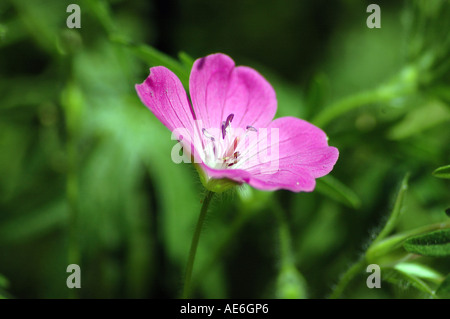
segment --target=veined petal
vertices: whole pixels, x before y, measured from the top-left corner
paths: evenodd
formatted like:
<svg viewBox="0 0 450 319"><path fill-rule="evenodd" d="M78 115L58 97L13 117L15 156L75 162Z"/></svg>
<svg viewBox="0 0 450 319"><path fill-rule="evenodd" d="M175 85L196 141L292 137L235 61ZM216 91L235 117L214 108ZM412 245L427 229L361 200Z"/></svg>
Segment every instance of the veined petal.
<svg viewBox="0 0 450 319"><path fill-rule="evenodd" d="M235 67L234 61L226 55L222 54L213 54L200 59L196 60L193 66L190 77L190 93L194 110L197 118L202 120L208 128L220 128L223 121L225 121L230 114L234 114L232 126L244 128L248 126L261 127L266 127L273 118L276 112L277 104L275 93L271 85L267 82L263 76L253 69L243 66Z"/></svg>
<svg viewBox="0 0 450 319"><path fill-rule="evenodd" d="M162 66L150 68L150 74L144 82L135 86L138 94L141 100L152 112L170 131L174 132L177 138L181 138L181 134L184 146L193 145L195 124L194 117L186 92L183 87L181 82L173 72Z"/></svg>
<svg viewBox="0 0 450 319"><path fill-rule="evenodd" d="M328 146L326 135L321 129L303 120L291 117L285 117L274 120L267 128L267 134L259 134L257 144L252 153L252 158L244 159L245 161L238 165L239 169L245 170L252 174L249 184L255 187L269 190L273 190L282 188L294 191L312 191L315 186L315 179L323 176L329 173L335 164L339 154L337 148Z"/></svg>
<svg viewBox="0 0 450 319"><path fill-rule="evenodd" d="M314 190L316 184L315 180L307 169L299 167L297 167L294 169L282 168L273 174L267 175L262 174L258 175L253 175L248 183L251 186L262 190L271 191L282 189L291 190L289 191L298 192L302 191L305 192L310 192Z"/></svg>
<svg viewBox="0 0 450 319"><path fill-rule="evenodd" d="M239 184L243 183L248 182L251 175L250 173L243 170L235 169L215 169L210 167L203 163L198 164L205 173L206 173L209 178L216 179L224 179L224 178L232 180Z"/></svg>

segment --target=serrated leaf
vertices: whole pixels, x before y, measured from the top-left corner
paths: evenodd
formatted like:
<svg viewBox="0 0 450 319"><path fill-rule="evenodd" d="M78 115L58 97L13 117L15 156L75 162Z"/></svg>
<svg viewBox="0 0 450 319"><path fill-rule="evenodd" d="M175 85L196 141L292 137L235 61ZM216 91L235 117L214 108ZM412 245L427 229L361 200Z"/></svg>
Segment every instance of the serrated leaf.
<svg viewBox="0 0 450 319"><path fill-rule="evenodd" d="M450 275L447 275L447 276L442 282L435 293L441 298L450 299Z"/></svg>
<svg viewBox="0 0 450 319"><path fill-rule="evenodd" d="M375 262L378 257L382 256L402 247L405 241L413 237L414 236L418 236L428 232L450 228L450 224L446 223L437 223L435 224L427 225L422 227L413 229L406 232L396 234L384 239L374 242L369 248L366 253L367 260L371 262Z"/></svg>
<svg viewBox="0 0 450 319"><path fill-rule="evenodd" d="M450 165L446 165L438 168L434 171L433 170L433 175L436 177L441 178L450 179Z"/></svg>
<svg viewBox="0 0 450 319"><path fill-rule="evenodd" d="M439 257L450 256L450 229L444 229L422 235L413 237L406 240L403 246L408 252L417 254L425 256L435 257Z"/></svg>
<svg viewBox="0 0 450 319"><path fill-rule="evenodd" d="M337 179L329 175L321 178L317 180L316 189L319 192L335 200L340 202L349 207L356 208L354 209L360 208L361 202L358 196L355 192L346 186Z"/></svg>

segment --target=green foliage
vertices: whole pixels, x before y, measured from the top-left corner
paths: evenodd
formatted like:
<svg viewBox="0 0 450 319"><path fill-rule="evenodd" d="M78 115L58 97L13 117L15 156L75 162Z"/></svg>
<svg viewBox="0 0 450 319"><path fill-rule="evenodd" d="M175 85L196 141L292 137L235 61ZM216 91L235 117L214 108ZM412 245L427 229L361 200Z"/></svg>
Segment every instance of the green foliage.
<svg viewBox="0 0 450 319"><path fill-rule="evenodd" d="M394 268L395 269L406 274L420 278L428 280L430 280L437 283L441 282L443 278L441 274L438 273L433 269L424 265L418 264L416 263L402 262L395 265Z"/></svg>
<svg viewBox="0 0 450 319"><path fill-rule="evenodd" d="M408 185L409 173L404 178L401 184L394 206L393 210L388 219L384 227L377 237L373 244L380 240L381 240L391 233L396 225L403 211L403 207L405 199L407 188L408 190Z"/></svg>
<svg viewBox="0 0 450 319"><path fill-rule="evenodd" d="M419 254L424 256L439 257L450 256L450 229L436 231L422 235L413 237L405 241L404 246L407 251L412 253Z"/></svg>
<svg viewBox="0 0 450 319"><path fill-rule="evenodd" d="M450 165L448 165L440 167L433 171L433 175L437 177L442 178L450 179Z"/></svg>
<svg viewBox="0 0 450 319"><path fill-rule="evenodd" d="M448 274L447 276L442 282L439 286L437 290L437 295L442 298L450 299L450 277Z"/></svg>
<svg viewBox="0 0 450 319"><path fill-rule="evenodd" d="M5 299L9 298L9 295L6 290L9 286L9 282L7 278L0 274L0 299Z"/></svg>
<svg viewBox="0 0 450 319"><path fill-rule="evenodd" d="M384 280L385 280L405 290L411 287L415 288L429 298L436 298L436 295L433 289L424 281L417 276L409 273L402 270L394 269L388 269L385 271Z"/></svg>
<svg viewBox="0 0 450 319"><path fill-rule="evenodd" d="M282 269L278 275L276 293L275 297L282 299L303 299L307 297L306 292L306 287L305 280L303 277L295 267L289 267L289 266Z"/></svg>
<svg viewBox="0 0 450 319"><path fill-rule="evenodd" d="M357 194L349 188L332 176L329 175L317 180L316 190L321 193L342 203L349 207L357 209L361 206L361 202Z"/></svg>

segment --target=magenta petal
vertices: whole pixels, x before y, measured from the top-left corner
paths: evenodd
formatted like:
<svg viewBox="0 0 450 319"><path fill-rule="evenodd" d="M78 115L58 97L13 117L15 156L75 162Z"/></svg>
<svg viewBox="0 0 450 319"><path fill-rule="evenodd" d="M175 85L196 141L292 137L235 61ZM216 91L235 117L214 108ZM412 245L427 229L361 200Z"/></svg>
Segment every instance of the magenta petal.
<svg viewBox="0 0 450 319"><path fill-rule="evenodd" d="M269 175L263 175L265 174L251 176L252 177L248 183L253 187L263 190L270 191L284 189L296 192L310 192L314 190L316 183L314 177L311 176L310 172L306 169L299 167L297 167L292 169L282 168L277 172L273 174Z"/></svg>
<svg viewBox="0 0 450 319"><path fill-rule="evenodd" d="M339 154L337 148L328 146L326 135L321 129L303 120L291 117L285 117L274 120L269 126L267 130L278 129L278 139L273 141L270 132L267 141L267 147L263 149L258 148L259 154L263 151L267 153L267 148L277 148L278 152L278 157L269 159L273 162L269 163L277 169L267 170L268 162L262 161L252 165L242 165L240 168L252 173L252 177L249 184L257 188L268 190L273 190L282 188L294 191L312 191L315 186L315 179L323 176L327 174L331 171L337 160Z"/></svg>
<svg viewBox="0 0 450 319"><path fill-rule="evenodd" d="M222 123L230 114L234 114L232 126L246 128L248 125L256 127L264 127L268 125L275 115L277 105L275 93L271 85L256 71L248 67L235 67L234 61L226 55L222 54L213 54L200 59L196 60L193 66L190 77L190 92L194 110L198 120L202 120L205 128L220 128Z"/></svg>
<svg viewBox="0 0 450 319"><path fill-rule="evenodd" d="M186 92L177 76L165 67L158 66L150 69L150 74L145 81L141 84L136 85L137 92L141 100L153 113L169 130L173 131L177 129L188 131L190 135L193 134L194 122L194 118Z"/></svg>
<svg viewBox="0 0 450 319"><path fill-rule="evenodd" d="M246 183L250 180L251 175L250 173L243 170L235 169L215 169L208 166L203 163L199 164L202 170L207 174L208 178L217 179L229 179L234 181L239 184Z"/></svg>

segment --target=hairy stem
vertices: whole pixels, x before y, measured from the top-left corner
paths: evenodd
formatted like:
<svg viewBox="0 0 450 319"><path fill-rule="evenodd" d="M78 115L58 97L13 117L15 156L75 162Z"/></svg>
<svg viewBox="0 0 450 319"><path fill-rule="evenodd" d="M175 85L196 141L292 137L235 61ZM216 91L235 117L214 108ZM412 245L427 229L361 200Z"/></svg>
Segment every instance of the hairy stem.
<svg viewBox="0 0 450 319"><path fill-rule="evenodd" d="M334 289L330 296L330 299L336 299L341 298L342 295L344 291L353 278L365 268L366 262L366 261L363 255L359 260L352 265L342 276L340 280Z"/></svg>

